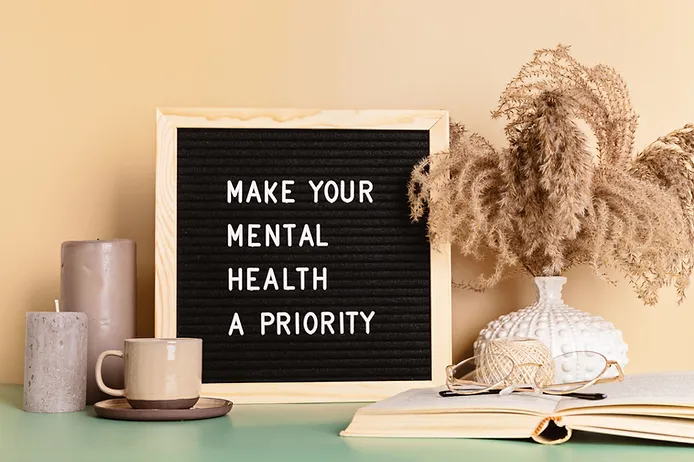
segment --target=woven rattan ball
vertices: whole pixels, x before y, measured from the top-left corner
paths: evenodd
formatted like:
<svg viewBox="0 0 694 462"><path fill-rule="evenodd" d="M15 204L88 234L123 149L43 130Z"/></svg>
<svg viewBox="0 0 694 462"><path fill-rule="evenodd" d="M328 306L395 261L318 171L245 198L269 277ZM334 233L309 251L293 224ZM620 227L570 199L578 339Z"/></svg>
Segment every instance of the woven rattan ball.
<svg viewBox="0 0 694 462"><path fill-rule="evenodd" d="M554 366L549 348L539 340L527 338L505 338L491 340L477 358L477 380L484 383L496 383L503 379L506 385L519 385L532 384L536 381L539 381L538 385L545 385L553 382L554 374Z"/></svg>

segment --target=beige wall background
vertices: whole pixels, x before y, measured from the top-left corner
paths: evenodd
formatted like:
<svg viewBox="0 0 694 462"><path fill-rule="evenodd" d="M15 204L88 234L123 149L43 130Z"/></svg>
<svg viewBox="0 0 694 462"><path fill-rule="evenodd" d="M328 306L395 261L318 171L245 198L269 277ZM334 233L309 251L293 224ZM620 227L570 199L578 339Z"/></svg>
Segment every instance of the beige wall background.
<svg viewBox="0 0 694 462"><path fill-rule="evenodd" d="M124 0L119 2L4 0L0 4L0 280L0 382L22 382L25 311L53 310L53 299L59 296L60 245L64 240L124 237L138 242L138 336L153 335L153 246L155 114L156 106L190 106L442 109L498 144L502 142L503 121L492 121L489 116L503 87L537 48L571 44L574 56L587 64L606 63L616 68L627 81L640 122L636 142L638 148L694 118L694 90L692 86L694 39L689 18L694 17L694 1L557 1L357 0L234 1ZM623 281L612 287L580 269L570 272L564 299L574 306L603 316L621 328L630 347L629 372L694 368L691 333L694 322L694 297L677 307L673 291L664 291L658 307L644 307ZM484 294L454 291L454 356L469 354L476 333L490 320L533 301L531 280L510 281ZM462 277L480 269L477 264L455 257L454 277Z"/></svg>

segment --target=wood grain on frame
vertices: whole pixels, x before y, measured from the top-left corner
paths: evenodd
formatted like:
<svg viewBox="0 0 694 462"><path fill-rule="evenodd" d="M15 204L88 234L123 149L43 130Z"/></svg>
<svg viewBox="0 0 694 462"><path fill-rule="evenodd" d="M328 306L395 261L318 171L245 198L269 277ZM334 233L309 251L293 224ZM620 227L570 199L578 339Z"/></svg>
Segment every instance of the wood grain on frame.
<svg viewBox="0 0 694 462"><path fill-rule="evenodd" d="M157 112L156 204L155 221L155 337L173 337L177 335L176 301L177 189L177 131L179 127L198 128L368 129L387 130L428 130L430 135L430 154L447 149L449 145L449 124L448 113L444 111L395 110L326 110L193 108L161 108ZM452 355L451 286L450 245L431 248L431 329L432 381L361 382L246 383L203 384L202 395L231 399L237 403L368 401L378 400L410 388L445 384L445 366L450 364Z"/></svg>

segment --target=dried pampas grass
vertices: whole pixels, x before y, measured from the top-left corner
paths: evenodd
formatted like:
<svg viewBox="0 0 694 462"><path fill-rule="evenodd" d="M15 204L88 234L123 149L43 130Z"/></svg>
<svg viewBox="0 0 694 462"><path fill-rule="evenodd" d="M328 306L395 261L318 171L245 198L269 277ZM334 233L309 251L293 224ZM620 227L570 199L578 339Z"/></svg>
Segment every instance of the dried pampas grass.
<svg viewBox="0 0 694 462"><path fill-rule="evenodd" d="M429 239L434 243L449 242L458 245L464 255L482 258L490 251L496 257L493 273L459 285L484 291L506 277L525 271L533 276L558 276L574 265L588 264L603 278L606 267L621 269L645 304L656 304L658 289L673 283L682 301L691 276L694 248L694 125L689 124L655 141L635 156L632 148L637 121L623 80L613 69L603 65L585 67L570 56L568 46L539 50L505 89L492 116L508 119L505 132L509 145L501 151L457 122L451 124L450 148L423 160L413 169L408 190L412 220L420 220L427 214ZM597 160L587 148L585 135L576 124L577 118L586 122L597 139ZM427 207L433 190L437 191L436 207Z"/></svg>

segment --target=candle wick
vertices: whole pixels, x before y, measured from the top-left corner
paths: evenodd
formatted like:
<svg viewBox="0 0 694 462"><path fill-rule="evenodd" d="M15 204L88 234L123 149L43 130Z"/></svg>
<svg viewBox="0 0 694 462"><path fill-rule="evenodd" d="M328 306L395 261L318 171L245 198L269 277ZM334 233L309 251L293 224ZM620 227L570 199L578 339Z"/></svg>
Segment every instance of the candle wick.
<svg viewBox="0 0 694 462"><path fill-rule="evenodd" d="M59 301L56 299L54 300L55 304L55 310L56 312L60 312L59 305Z"/></svg>

